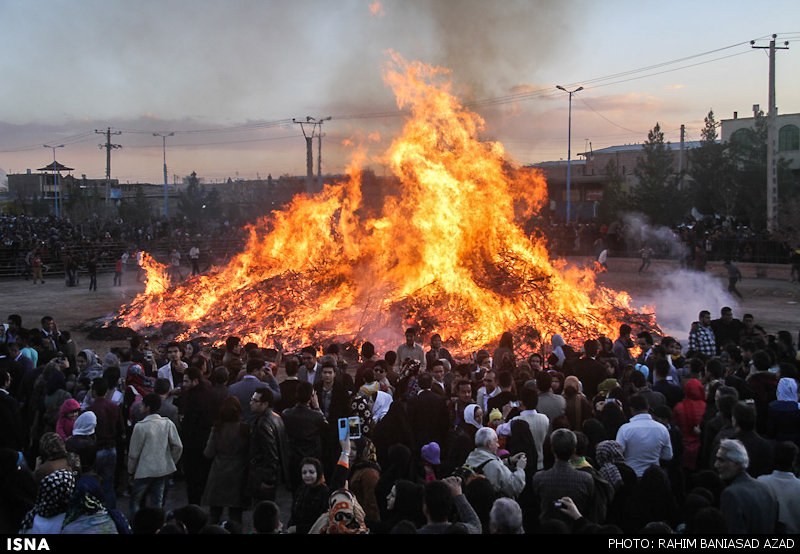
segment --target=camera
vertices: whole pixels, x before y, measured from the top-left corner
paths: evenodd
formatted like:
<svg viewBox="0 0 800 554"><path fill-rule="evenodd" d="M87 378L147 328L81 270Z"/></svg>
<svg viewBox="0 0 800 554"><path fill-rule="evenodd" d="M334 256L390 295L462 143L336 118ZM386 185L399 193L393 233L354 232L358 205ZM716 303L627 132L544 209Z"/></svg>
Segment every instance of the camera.
<svg viewBox="0 0 800 554"><path fill-rule="evenodd" d="M553 504L554 508L559 509L563 507L563 503L559 500L553 502Z"/></svg>

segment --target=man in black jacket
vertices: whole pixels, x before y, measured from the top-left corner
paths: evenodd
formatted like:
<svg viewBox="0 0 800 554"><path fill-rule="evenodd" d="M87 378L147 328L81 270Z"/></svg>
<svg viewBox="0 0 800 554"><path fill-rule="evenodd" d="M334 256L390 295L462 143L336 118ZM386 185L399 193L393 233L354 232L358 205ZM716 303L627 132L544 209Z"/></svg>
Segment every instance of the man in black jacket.
<svg viewBox="0 0 800 554"><path fill-rule="evenodd" d="M265 386L256 390L253 394L250 403L251 410L256 417L251 424L250 447L248 466L248 474L246 490L248 496L256 503L262 500L275 500L278 484L288 482L288 443L284 426L282 419L272 411L271 407L273 399L272 391Z"/></svg>
<svg viewBox="0 0 800 554"><path fill-rule="evenodd" d="M293 492L301 484L301 464L304 457L311 457L323 460L323 437L328 428L326 419L319 407L316 395L311 384L306 381L300 381L296 388L296 402L295 406L285 409L282 415L289 443L290 452L289 459L289 482Z"/></svg>

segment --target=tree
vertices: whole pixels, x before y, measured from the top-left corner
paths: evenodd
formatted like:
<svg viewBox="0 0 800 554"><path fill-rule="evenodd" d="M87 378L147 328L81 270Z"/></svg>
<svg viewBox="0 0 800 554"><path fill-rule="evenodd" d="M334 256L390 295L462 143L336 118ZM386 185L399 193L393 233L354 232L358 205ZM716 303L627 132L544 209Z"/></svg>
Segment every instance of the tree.
<svg viewBox="0 0 800 554"><path fill-rule="evenodd" d="M735 169L729 155L728 146L719 142L717 130L718 126L712 109L704 119L705 126L701 132L701 145L689 152L690 168L689 173L693 180L691 189L694 206L702 213L707 214L721 213L727 216L735 215L739 193L739 187L735 177Z"/></svg>
<svg viewBox="0 0 800 554"><path fill-rule="evenodd" d="M642 155L637 160L634 173L638 180L638 184L632 195L633 208L645 214L656 224L669 225L679 221L684 211L684 203L683 196L678 188L678 181L673 169L673 156L668 144L664 142L664 134L661 130L660 126L657 122L655 126L649 133L647 141L643 144Z"/></svg>
<svg viewBox="0 0 800 554"><path fill-rule="evenodd" d="M133 199L124 198L120 201L118 209L119 214L123 221L130 222L135 222L138 224L148 222L154 214L151 211L151 207L150 202L147 198L141 185L137 185L134 197Z"/></svg>
<svg viewBox="0 0 800 554"><path fill-rule="evenodd" d="M625 180L615 159L611 158L608 162L605 169L605 173L608 178L603 191L603 196L598 206L598 216L599 220L605 223L609 223L619 218L621 214L629 210L630 206L630 201L628 196L623 189L623 184Z"/></svg>

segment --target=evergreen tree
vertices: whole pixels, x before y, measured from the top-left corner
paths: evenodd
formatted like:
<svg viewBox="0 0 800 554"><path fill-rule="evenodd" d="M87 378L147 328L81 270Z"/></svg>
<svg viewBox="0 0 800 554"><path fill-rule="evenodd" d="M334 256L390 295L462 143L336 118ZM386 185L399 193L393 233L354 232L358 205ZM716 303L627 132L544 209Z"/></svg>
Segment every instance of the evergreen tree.
<svg viewBox="0 0 800 554"><path fill-rule="evenodd" d="M689 152L690 168L689 173L693 180L693 184L691 188L694 206L703 214L714 214L719 213L729 216L735 215L739 193L739 186L735 179L734 168L728 153L728 145L719 143L717 130L718 126L712 109L704 119L705 126L701 132L701 145Z"/></svg>
<svg viewBox="0 0 800 554"><path fill-rule="evenodd" d="M605 223L609 223L619 218L622 214L630 209L630 200L628 195L623 189L624 177L615 159L611 158L608 162L605 168L605 173L608 177L607 183L603 191L603 196L598 206L598 216L599 220Z"/></svg>
<svg viewBox="0 0 800 554"><path fill-rule="evenodd" d="M683 196L678 189L678 181L673 169L673 156L668 144L664 142L664 134L661 130L660 126L657 122L655 126L649 133L647 141L643 144L642 155L637 160L634 173L638 180L638 184L632 195L633 207L648 216L654 223L662 225L670 225L680 220L684 210Z"/></svg>

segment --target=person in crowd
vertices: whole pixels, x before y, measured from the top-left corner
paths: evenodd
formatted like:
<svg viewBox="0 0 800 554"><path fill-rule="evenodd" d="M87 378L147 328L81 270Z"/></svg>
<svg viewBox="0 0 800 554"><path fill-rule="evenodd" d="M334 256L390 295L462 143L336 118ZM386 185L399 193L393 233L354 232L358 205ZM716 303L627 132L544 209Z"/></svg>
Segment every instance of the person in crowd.
<svg viewBox="0 0 800 554"><path fill-rule="evenodd" d="M423 509L424 485L405 479L398 479L392 485L384 500L385 510L382 514L380 525L375 526L374 534L389 534L397 524L403 521L410 521L416 529L425 526L426 520Z"/></svg>
<svg viewBox="0 0 800 554"><path fill-rule="evenodd" d="M771 474L759 476L757 480L768 485L778 502L778 520L782 528L778 530L788 534L795 534L800 533L800 480L794 474L797 462L798 446L792 442L784 441L777 444L775 448L775 469Z"/></svg>
<svg viewBox="0 0 800 554"><path fill-rule="evenodd" d="M696 468L701 444L700 439L701 430L700 425L706 409L705 402L705 392L702 383L697 379L688 379L684 385L685 397L675 407L673 414L675 422L680 429L683 442L683 455L682 466L687 470L692 471Z"/></svg>
<svg viewBox="0 0 800 554"><path fill-rule="evenodd" d="M302 460L300 465L301 469L301 485L295 490L287 532L306 535L322 513L327 511L330 492L325 482L324 474L321 462L315 458L309 457Z"/></svg>
<svg viewBox="0 0 800 554"><path fill-rule="evenodd" d="M557 429L550 434L550 446L556 459L555 463L551 469L540 471L533 476L532 487L540 502L540 520L550 519L559 515L557 501L564 496L571 497L583 514L589 512L595 491L594 480L590 474L575 469L570 463L571 457L575 454L577 442L576 435L568 429Z"/></svg>
<svg viewBox="0 0 800 554"><path fill-rule="evenodd" d="M430 348L428 352L426 352L426 367L432 367L434 361L444 359L450 364L451 368L455 367L456 363L448 350L443 347L442 339L440 334L434 333L430 338Z"/></svg>
<svg viewBox="0 0 800 554"><path fill-rule="evenodd" d="M183 446L176 427L171 421L158 415L161 399L154 392L144 397L142 410L145 418L134 426L128 453L128 473L133 476L133 486L130 499L130 516L133 517L138 509L146 502L146 505L158 507L163 505L167 479L176 471L176 465L182 454Z"/></svg>
<svg viewBox="0 0 800 554"><path fill-rule="evenodd" d="M476 472L480 472L490 481L497 491L506 496L515 497L521 493L526 483L525 468L527 464L527 458L523 452L509 459L510 468L498 455L499 443L497 433L489 427L483 427L475 434L475 448L468 456L465 463Z"/></svg>
<svg viewBox="0 0 800 554"><path fill-rule="evenodd" d="M257 502L263 500L275 500L278 486L282 483L289 484L288 473L289 451L285 428L282 419L272 411L272 391L265 386L256 390L250 399L251 411L256 415L250 424L250 443L248 461L248 478L246 489L248 496Z"/></svg>
<svg viewBox="0 0 800 554"><path fill-rule="evenodd" d="M622 446L626 462L640 478L646 469L652 465L659 465L660 460L670 461L673 456L672 446L669 434L665 427L653 419L649 412L649 407L645 398L639 395L633 395L630 400L630 406L633 415L628 423L621 426L616 436L616 441Z"/></svg>
<svg viewBox="0 0 800 554"><path fill-rule="evenodd" d="M537 408L538 412L546 416L548 419L550 426L548 430L552 430L554 421L566 414L566 401L564 397L553 393L552 388L553 377L550 373L542 371L536 377L536 384L538 391L538 401Z"/></svg>
<svg viewBox="0 0 800 554"><path fill-rule="evenodd" d="M747 472L749 461L748 453L743 444L735 439L724 439L716 454L715 467L720 477L727 485L723 491L720 500L720 508L727 524L728 530L732 533L757 534L771 534L775 532L775 527L778 520L778 503L770 487L765 483L752 478Z"/></svg>
<svg viewBox="0 0 800 554"><path fill-rule="evenodd" d="M323 442L328 427L328 423L319 407L316 394L311 384L307 381L299 381L295 391L296 404L292 407L285 410L282 416L288 440L290 452L289 457L290 487L293 492L301 485L301 465L304 460L310 458L319 460L323 458Z"/></svg>
<svg viewBox="0 0 800 554"><path fill-rule="evenodd" d="M224 507L228 508L228 518L241 524L243 511L245 507L244 490L244 483L248 459L250 426L241 419L242 410L238 398L230 395L223 401L207 440L203 453L205 457L211 461L211 465L202 495L202 505L209 506L209 521L215 525L220 522Z"/></svg>
<svg viewBox="0 0 800 554"><path fill-rule="evenodd" d="M75 420L72 435L65 442L65 447L67 451L77 454L80 460L80 466L83 473L94 471L97 453L97 447L95 433L97 423L97 419L94 412L89 411L82 414Z"/></svg>
<svg viewBox="0 0 800 554"><path fill-rule="evenodd" d="M433 442L444 444L448 429L448 416L446 400L442 397L432 392L431 388L433 380L429 373L423 373L419 375L418 382L420 389L418 393L407 402L408 417L416 444L423 445Z"/></svg>
<svg viewBox="0 0 800 554"><path fill-rule="evenodd" d="M60 534L63 526L70 498L75 488L76 479L75 474L71 469L60 469L50 473L41 480L37 494L35 505L24 517L20 528L19 533L25 535L37 535Z"/></svg>
<svg viewBox="0 0 800 554"><path fill-rule="evenodd" d="M732 424L735 431L733 437L741 442L746 448L749 461L747 471L753 478L771 473L774 466L774 442L763 437L756 431L756 423L757 415L754 407L746 402L739 402L733 407L732 418Z"/></svg>
<svg viewBox="0 0 800 554"><path fill-rule="evenodd" d="M798 400L798 388L796 378L782 377L778 383L776 394L777 399L769 403L768 407L767 436L777 441L791 441L800 446L800 404Z"/></svg>
<svg viewBox="0 0 800 554"><path fill-rule="evenodd" d="M101 482L104 492L104 502L111 509L116 508L115 478L118 458L118 450L122 454L126 433L121 408L106 397L108 390L108 383L106 379L98 378L93 381L91 390L92 402L89 410L95 414L97 423L95 431L97 450L95 469L101 478Z"/></svg>
<svg viewBox="0 0 800 554"><path fill-rule="evenodd" d="M405 342L396 348L397 358L396 364L399 369L407 359L417 360L420 364L420 371L425 371L427 366L426 357L422 345L416 342L417 332L415 328L412 327L405 330Z"/></svg>
<svg viewBox="0 0 800 554"><path fill-rule="evenodd" d="M424 490L423 512L427 520L427 524L418 529L418 534L443 534L448 532L451 526L450 517L454 509L458 512L458 524L463 526L468 534L481 534L481 526L479 518L467 500L462 491L461 478L450 476L441 481L434 481L426 484Z"/></svg>
<svg viewBox="0 0 800 554"><path fill-rule="evenodd" d="M710 312L706 310L702 310L698 316L698 322L693 323L689 335L689 342L688 346L689 352L688 357L692 353L701 354L708 357L714 357L717 353L716 339L711 324L711 316Z"/></svg>
<svg viewBox="0 0 800 554"><path fill-rule="evenodd" d="M77 401L71 398L69 398L60 405L58 419L56 425L56 432L65 442L72 434L73 427L75 421L81 412L80 405Z"/></svg>
<svg viewBox="0 0 800 554"><path fill-rule="evenodd" d="M494 352L492 358L492 370L498 374L502 372L515 372L517 365L516 356L514 350L513 337L511 333L507 331L501 335L498 347Z"/></svg>
<svg viewBox="0 0 800 554"><path fill-rule="evenodd" d="M523 534L523 514L520 505L512 499L503 497L496 499L490 512L489 530L490 534Z"/></svg>
<svg viewBox="0 0 800 554"><path fill-rule="evenodd" d="M128 521L120 511L106 506L103 501L104 494L97 476L90 474L84 474L77 481L73 492L69 500L62 527L61 534L132 534Z"/></svg>

